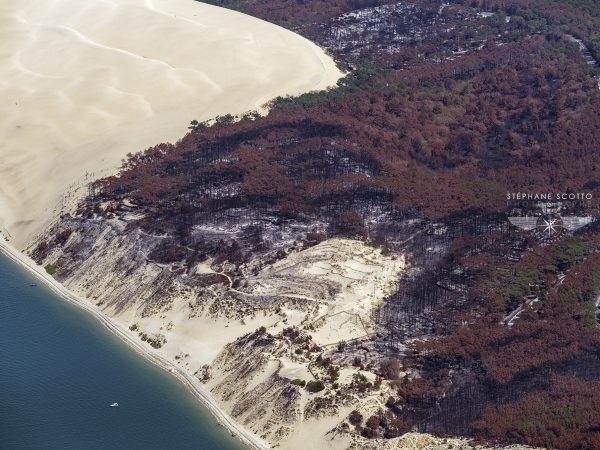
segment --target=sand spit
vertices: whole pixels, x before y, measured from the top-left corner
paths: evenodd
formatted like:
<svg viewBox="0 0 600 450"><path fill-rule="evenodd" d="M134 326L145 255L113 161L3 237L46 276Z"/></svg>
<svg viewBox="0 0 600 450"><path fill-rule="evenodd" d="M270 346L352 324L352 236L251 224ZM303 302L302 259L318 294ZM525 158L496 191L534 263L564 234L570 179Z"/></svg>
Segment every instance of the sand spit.
<svg viewBox="0 0 600 450"><path fill-rule="evenodd" d="M292 32L252 17L189 0L37 0L4 0L0 6L0 115L4 119L0 123L0 229L11 236L19 249L61 209L64 191L115 171L125 155L165 141L174 141L182 136L191 119L204 120L226 112L235 114L258 108L277 95L298 94L334 85L341 74L331 59L318 47Z"/></svg>

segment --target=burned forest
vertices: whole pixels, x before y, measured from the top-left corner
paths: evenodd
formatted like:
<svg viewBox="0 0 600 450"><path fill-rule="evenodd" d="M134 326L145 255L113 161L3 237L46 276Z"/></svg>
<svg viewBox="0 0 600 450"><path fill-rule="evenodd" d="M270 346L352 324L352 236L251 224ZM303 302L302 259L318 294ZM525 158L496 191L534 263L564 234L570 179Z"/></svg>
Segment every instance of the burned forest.
<svg viewBox="0 0 600 450"><path fill-rule="evenodd" d="M600 187L600 95L596 59L600 52L600 9L595 2L580 0L457 0L451 1L327 0L216 0L208 3L229 7L290 28L324 47L347 73L335 89L272 100L267 115L222 116L207 122L191 122L189 133L174 144L160 144L146 150L134 149L117 175L95 181L75 213L65 215L31 254L40 261L67 241L70 232L106 220L121 221L125 230L136 230L153 244L149 258L184 274L208 258L221 269L201 280L202 285L224 284L243 291L250 260L254 273L300 249L307 249L331 238L351 238L381 249L382 254L405 255L408 264L393 290L371 314L376 332L340 348L320 349L334 365L349 348L367 347L357 364L368 365L393 389L383 408L368 417L351 416L350 430L369 439L394 438L412 430L443 436L465 436L487 443L518 444L561 449L600 449L600 330L597 307L600 290L600 237L598 230ZM508 221L515 204L507 200L507 192L585 193L586 201L563 204L562 216L585 215L594 218L583 226L545 239Z"/></svg>

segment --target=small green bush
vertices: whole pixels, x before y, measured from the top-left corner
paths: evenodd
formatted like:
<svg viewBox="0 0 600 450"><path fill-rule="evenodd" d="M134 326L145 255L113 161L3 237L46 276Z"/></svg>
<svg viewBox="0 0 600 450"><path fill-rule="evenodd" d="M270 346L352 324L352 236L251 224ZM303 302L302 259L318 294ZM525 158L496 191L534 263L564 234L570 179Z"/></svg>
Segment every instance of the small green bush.
<svg viewBox="0 0 600 450"><path fill-rule="evenodd" d="M57 269L57 268L55 265L49 264L45 266L45 269L48 274L52 276L53 275L56 273Z"/></svg>
<svg viewBox="0 0 600 450"><path fill-rule="evenodd" d="M363 374L359 372L354 374L353 375L353 381L357 382L358 383L367 383L368 381L367 377Z"/></svg>

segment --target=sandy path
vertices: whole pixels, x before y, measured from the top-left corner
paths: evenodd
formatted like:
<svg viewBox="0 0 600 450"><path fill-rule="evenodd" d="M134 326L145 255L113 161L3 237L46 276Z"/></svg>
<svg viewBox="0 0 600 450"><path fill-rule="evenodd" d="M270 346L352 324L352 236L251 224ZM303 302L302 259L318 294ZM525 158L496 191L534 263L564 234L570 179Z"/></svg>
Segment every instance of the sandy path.
<svg viewBox="0 0 600 450"><path fill-rule="evenodd" d="M113 172L126 154L181 137L192 119L202 120L230 112L235 114L257 108L274 96L301 93L333 85L340 75L332 60L306 39L269 23L231 11L188 0L3 0L0 5L0 130L0 229L8 230L16 247L22 247L31 236L42 228L61 204L63 192L74 184Z"/></svg>

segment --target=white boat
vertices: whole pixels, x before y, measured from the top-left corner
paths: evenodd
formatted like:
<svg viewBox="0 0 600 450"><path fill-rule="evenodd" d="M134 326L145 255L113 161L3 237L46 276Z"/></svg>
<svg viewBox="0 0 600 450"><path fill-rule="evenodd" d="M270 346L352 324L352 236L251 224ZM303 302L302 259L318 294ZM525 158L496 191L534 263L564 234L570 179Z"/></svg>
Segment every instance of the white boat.
<svg viewBox="0 0 600 450"><path fill-rule="evenodd" d="M109 405L112 409L113 408L120 406L118 405L120 404L116 402Z"/></svg>

